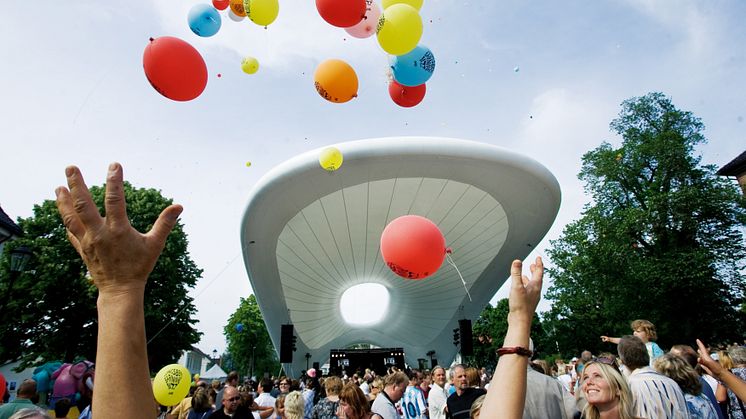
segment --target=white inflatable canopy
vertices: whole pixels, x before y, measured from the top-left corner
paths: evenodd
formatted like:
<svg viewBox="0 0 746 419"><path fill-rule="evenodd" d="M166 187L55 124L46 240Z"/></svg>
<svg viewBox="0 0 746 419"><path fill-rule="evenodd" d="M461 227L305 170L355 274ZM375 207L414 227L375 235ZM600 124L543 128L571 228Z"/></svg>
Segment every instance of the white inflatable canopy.
<svg viewBox="0 0 746 419"><path fill-rule="evenodd" d="M546 234L558 213L561 197L558 182L546 168L529 157L491 145L465 140L424 137L398 137L355 141L333 145L343 152L344 162L336 172L327 172L318 165L320 149L305 153L280 164L259 180L250 195L241 226L241 238L244 261L249 278L273 342L279 353L281 324L294 324L298 348L288 372L296 375L306 368L306 352L311 362L328 363L330 350L358 343L404 348L407 364L414 365L432 349L440 363L449 364L458 351L452 342L452 332L462 317L474 320L508 277L511 260L525 258ZM423 215L438 225L472 296L471 302L455 269L446 262L431 276L419 281L403 279L389 270L380 254L380 234L390 221L405 214ZM373 284L389 296L388 307L383 306L385 298L375 291L346 297L354 311L343 316L342 302L345 291L358 284Z"/></svg>

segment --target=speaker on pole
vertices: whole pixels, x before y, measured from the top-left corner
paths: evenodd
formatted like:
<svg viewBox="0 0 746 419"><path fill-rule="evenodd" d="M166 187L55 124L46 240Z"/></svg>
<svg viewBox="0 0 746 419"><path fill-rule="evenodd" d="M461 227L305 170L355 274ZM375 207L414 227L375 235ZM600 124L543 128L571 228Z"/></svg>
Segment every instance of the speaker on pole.
<svg viewBox="0 0 746 419"><path fill-rule="evenodd" d="M459 327L461 346L461 356L469 356L473 355L472 328L471 324L471 320L467 319L460 319L459 322Z"/></svg>
<svg viewBox="0 0 746 419"><path fill-rule="evenodd" d="M283 324L281 327L280 352L280 363L292 363L293 354L294 328L292 324Z"/></svg>

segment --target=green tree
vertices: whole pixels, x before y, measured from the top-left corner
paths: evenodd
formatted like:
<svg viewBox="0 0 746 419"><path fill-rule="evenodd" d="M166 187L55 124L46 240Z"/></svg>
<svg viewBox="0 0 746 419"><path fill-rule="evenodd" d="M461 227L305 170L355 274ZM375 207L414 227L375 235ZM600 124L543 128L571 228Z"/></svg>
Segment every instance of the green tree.
<svg viewBox="0 0 746 419"><path fill-rule="evenodd" d="M566 355L577 354L583 349L613 351L614 347L600 342L599 335L631 334L630 321L641 317L655 323L662 347L680 343L693 344L697 336L712 344L743 336L745 315L737 308L743 300L745 247L740 229L746 221L744 201L735 185L728 180L716 176L714 166L702 166L694 148L705 141L702 122L689 112L679 110L662 93L652 93L642 97L626 100L619 115L609 126L624 142L616 149L606 142L583 156L580 177L593 200L584 209L581 218L567 225L560 238L551 242L549 274L554 281L546 297L554 303L545 317L545 325Z"/></svg>
<svg viewBox="0 0 746 419"><path fill-rule="evenodd" d="M494 369L497 363L496 350L503 346L504 339L508 328L507 318L509 311L509 300L505 298L498 301L494 308L490 303L481 311L479 318L473 323L472 334L474 355L467 358L467 363L479 367L485 367ZM544 346L546 338L539 316L535 314L531 327L531 335L537 355L552 349L548 346Z"/></svg>
<svg viewBox="0 0 746 419"><path fill-rule="evenodd" d="M253 294L246 298L241 298L239 306L235 312L231 315L224 329L224 334L228 344L227 350L230 354L235 369L241 373L246 373L251 376L261 377L264 373L277 374L280 368L280 364L271 341L262 315L254 295Z"/></svg>
<svg viewBox="0 0 746 419"><path fill-rule="evenodd" d="M5 311L0 314L0 333L3 337L0 347L0 362L21 359L23 367L53 360L72 361L77 358L95 360L97 331L96 288L89 280L86 268L78 254L68 242L65 229L54 201L48 200L34 207L34 216L17 220L25 235L8 246L0 264L0 278L8 278L10 250L16 246L25 245L31 247L34 253L24 273L14 282L12 289L8 289L8 282L3 280L0 286L0 295L9 295ZM182 225L178 223L168 238L164 249L146 285L144 305L150 367L154 371L177 360L181 352L200 340L200 334L193 326L195 309L191 298L187 294L187 289L194 286L201 273L189 256L187 249L188 240ZM139 189L125 183L128 216L134 228L143 232L149 230L162 209L173 202L154 189ZM94 200L103 215L104 187L92 186L90 190Z"/></svg>

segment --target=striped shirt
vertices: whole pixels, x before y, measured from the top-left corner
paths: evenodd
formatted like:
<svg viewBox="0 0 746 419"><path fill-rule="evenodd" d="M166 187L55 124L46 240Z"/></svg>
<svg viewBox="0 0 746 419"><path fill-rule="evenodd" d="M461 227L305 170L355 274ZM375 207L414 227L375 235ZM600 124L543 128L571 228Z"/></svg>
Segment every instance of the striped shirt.
<svg viewBox="0 0 746 419"><path fill-rule="evenodd" d="M635 369L629 376L628 380L633 398L635 416L644 418L667 419L689 419L686 401L680 388L676 382L648 367Z"/></svg>

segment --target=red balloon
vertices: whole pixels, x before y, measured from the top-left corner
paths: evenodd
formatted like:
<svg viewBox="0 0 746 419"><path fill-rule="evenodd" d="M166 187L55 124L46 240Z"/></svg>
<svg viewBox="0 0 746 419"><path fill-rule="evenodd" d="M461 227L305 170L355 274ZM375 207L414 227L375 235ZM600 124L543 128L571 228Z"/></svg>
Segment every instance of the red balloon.
<svg viewBox="0 0 746 419"><path fill-rule="evenodd" d="M214 7L218 10L224 10L229 6L230 2L230 0L212 0L212 3Z"/></svg>
<svg viewBox="0 0 746 419"><path fill-rule="evenodd" d="M178 101L186 101L191 100L199 96L206 86L208 75L206 65L202 57L196 49L186 42L178 38L165 36L155 39L151 38L150 43L146 46L143 56L143 66L147 79L155 89L165 97Z"/></svg>
<svg viewBox="0 0 746 419"><path fill-rule="evenodd" d="M422 84L417 86L404 86L392 79L389 85L389 92L390 96L395 103L402 107L412 107L418 105L424 98L426 91L426 85Z"/></svg>
<svg viewBox="0 0 746 419"><path fill-rule="evenodd" d="M6 390L6 380L3 374L1 372L0 374L0 400L3 400L4 394Z"/></svg>
<svg viewBox="0 0 746 419"><path fill-rule="evenodd" d="M316 0L316 6L319 13L324 20L330 24L337 27L345 28L353 26L359 23L365 16L367 5L365 0Z"/></svg>
<svg viewBox="0 0 746 419"><path fill-rule="evenodd" d="M398 218L389 223L384 230L381 237L381 254L388 267L396 274L407 279L423 279L435 273L442 264L446 253L445 240L439 228L429 219L415 215L407 215Z"/></svg>

